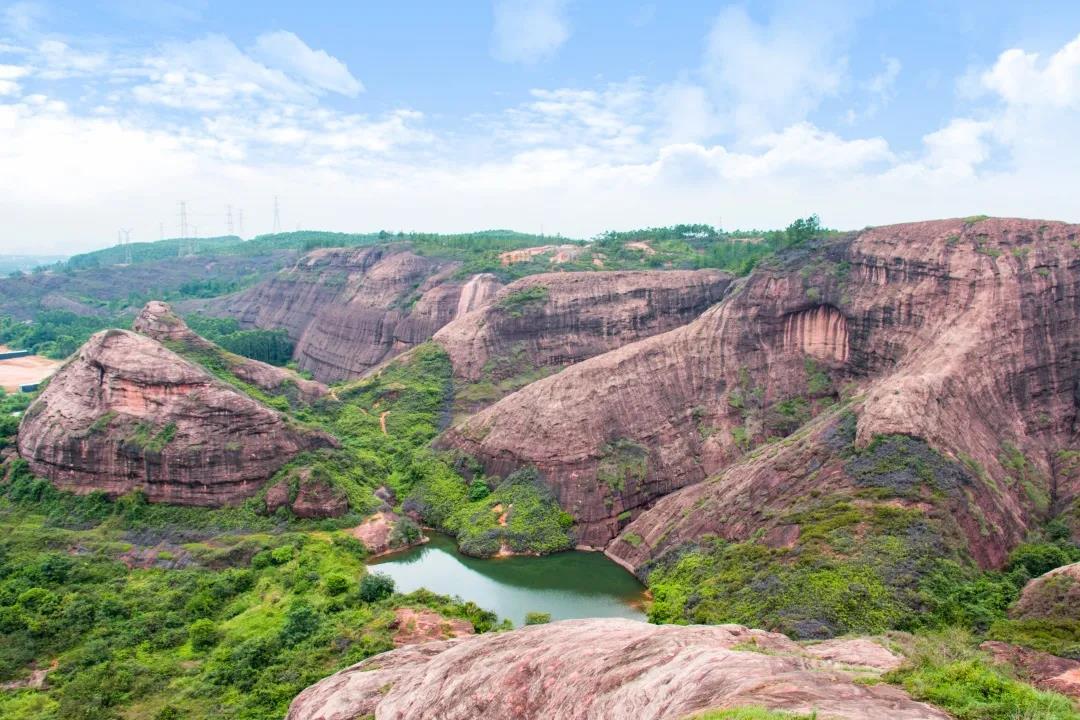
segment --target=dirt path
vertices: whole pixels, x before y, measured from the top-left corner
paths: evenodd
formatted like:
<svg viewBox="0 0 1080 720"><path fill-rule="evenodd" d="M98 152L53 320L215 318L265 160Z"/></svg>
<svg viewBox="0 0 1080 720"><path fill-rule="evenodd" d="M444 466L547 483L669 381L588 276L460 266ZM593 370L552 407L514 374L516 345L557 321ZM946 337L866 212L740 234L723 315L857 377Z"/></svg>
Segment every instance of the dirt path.
<svg viewBox="0 0 1080 720"><path fill-rule="evenodd" d="M386 418L390 411L383 411L380 415L379 422L380 420L380 426L383 434L387 436L386 422Z"/></svg>

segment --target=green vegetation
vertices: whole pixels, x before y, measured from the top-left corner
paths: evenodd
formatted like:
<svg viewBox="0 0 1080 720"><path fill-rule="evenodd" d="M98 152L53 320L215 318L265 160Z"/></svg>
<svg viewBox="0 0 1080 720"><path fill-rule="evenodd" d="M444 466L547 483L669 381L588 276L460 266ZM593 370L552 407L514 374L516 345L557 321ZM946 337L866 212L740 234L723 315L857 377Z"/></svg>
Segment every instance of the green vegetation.
<svg viewBox="0 0 1080 720"><path fill-rule="evenodd" d="M268 525L265 531L222 532L228 521L188 526L169 523L150 512L155 507L130 497L112 504L99 497L72 497L19 471L0 491L0 682L23 679L31 667L51 668L46 688L7 691L0 695L0 717L29 720L183 717L257 720L283 717L287 704L302 688L342 667L392 647L394 607L430 608L446 616L468 619L482 632L494 627L496 618L473 605L422 591L406 596L393 594L392 584L364 572L364 548L346 533L302 531L311 524ZM197 509L201 515L216 516L236 511Z"/></svg>
<svg viewBox="0 0 1080 720"><path fill-rule="evenodd" d="M510 475L488 495L481 499L467 504L454 511L445 521L445 529L456 535L462 552L479 557L489 557L499 553L504 547L514 552L553 552L573 548L573 540L569 533L574 518L561 509L549 490L541 482L534 468L525 468Z"/></svg>
<svg viewBox="0 0 1080 720"><path fill-rule="evenodd" d="M7 393L0 387L0 449L14 445L14 440L22 413L28 408L34 396L30 393Z"/></svg>
<svg viewBox="0 0 1080 720"><path fill-rule="evenodd" d="M1080 714L1065 696L1039 691L1011 676L1006 668L992 665L984 654L975 650L973 639L962 630L953 629L919 636L906 641L903 648L909 664L887 676L890 681L900 684L915 698L929 702L950 712L959 720L1014 720L1018 718L1039 718L1043 720L1080 720Z"/></svg>
<svg viewBox="0 0 1080 720"><path fill-rule="evenodd" d="M233 319L213 318L194 313L184 318L190 328L199 335L228 351L242 356L275 365L283 366L291 360L294 347L285 330L241 330L238 322Z"/></svg>
<svg viewBox="0 0 1080 720"><path fill-rule="evenodd" d="M0 343L14 349L25 349L37 354L54 359L63 359L74 353L95 332L110 327L130 327L132 316L119 317L113 316L106 318L94 316L84 316L62 310L46 310L37 314L34 322L18 322L9 317L0 317Z"/></svg>
<svg viewBox="0 0 1080 720"><path fill-rule="evenodd" d="M538 612L527 612L525 620L525 625L531 625L546 624L550 622L551 618L550 613Z"/></svg>
<svg viewBox="0 0 1080 720"><path fill-rule="evenodd" d="M848 449L847 471L863 489L854 496L832 495L809 497L782 522L800 527L797 544L791 548L771 548L756 540L734 543L715 538L687 547L674 548L645 569L655 599L648 613L654 622L701 623L732 622L778 630L797 638L815 638L847 633L878 633L891 629L914 630L961 626L986 634L994 625L1001 635L1021 633L1020 626L1005 623L1005 613L1029 578L1080 556L1080 548L1066 538L1036 538L1016 549L1005 571L980 572L964 552L956 521L939 500L962 493L973 480L965 468L940 456L921 441L904 435L875 438L865 450ZM1041 627L1044 642L1050 643L1053 628ZM841 419L838 432L854 433Z"/></svg>
<svg viewBox="0 0 1080 720"><path fill-rule="evenodd" d="M597 480L607 485L612 494L626 491L629 484L642 482L647 475L649 449L627 438L619 438L601 447L602 458L597 470Z"/></svg>
<svg viewBox="0 0 1080 720"><path fill-rule="evenodd" d="M549 297L549 292L547 287L540 285L532 285L523 289L510 293L499 300L497 306L506 311L509 317L520 318L546 303Z"/></svg>

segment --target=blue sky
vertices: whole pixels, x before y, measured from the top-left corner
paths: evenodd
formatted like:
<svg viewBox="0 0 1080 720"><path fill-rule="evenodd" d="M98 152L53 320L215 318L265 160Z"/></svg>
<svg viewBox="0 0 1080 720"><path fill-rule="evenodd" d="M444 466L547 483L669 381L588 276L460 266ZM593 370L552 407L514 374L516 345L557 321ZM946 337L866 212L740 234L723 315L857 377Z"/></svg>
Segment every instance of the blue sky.
<svg viewBox="0 0 1080 720"><path fill-rule="evenodd" d="M111 243L122 226L138 240L176 235L180 200L203 235L224 233L226 206L243 211L245 236L270 230L274 195L280 196L283 226L343 230L463 230L500 227L587 237L607 229L702 221L729 227L775 227L815 211L831 226L844 227L980 213L1080 220L1075 194L1080 149L1080 2L610 2L579 0L360 3L149 0L0 2L0 216L5 218L0 251L71 252Z"/></svg>

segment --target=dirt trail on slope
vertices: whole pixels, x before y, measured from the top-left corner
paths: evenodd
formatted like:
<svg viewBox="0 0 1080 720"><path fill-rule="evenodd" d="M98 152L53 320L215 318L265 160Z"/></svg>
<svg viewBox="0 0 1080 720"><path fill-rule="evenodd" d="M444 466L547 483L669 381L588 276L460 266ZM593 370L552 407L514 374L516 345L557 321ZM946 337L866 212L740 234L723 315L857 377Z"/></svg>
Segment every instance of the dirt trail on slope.
<svg viewBox="0 0 1080 720"><path fill-rule="evenodd" d="M390 411L384 411L380 414L380 418L379 418L381 430L384 435L388 435L386 427L386 418Z"/></svg>

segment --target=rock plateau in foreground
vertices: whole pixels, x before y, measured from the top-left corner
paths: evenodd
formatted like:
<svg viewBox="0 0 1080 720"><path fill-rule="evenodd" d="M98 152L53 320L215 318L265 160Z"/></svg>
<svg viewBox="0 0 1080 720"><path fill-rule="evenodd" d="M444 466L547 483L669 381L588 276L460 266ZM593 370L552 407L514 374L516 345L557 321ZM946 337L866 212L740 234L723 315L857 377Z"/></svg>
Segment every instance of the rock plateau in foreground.
<svg viewBox="0 0 1080 720"><path fill-rule="evenodd" d="M798 712L818 712L822 720L947 720L949 715L917 701L893 686L855 682L856 677L892 669L898 659L879 645L864 640L838 641L806 648L781 635L737 626L659 626L623 619L576 620L403 647L366 660L310 686L293 701L286 720L352 720L368 717L408 720L680 720L709 709L755 706Z"/></svg>

